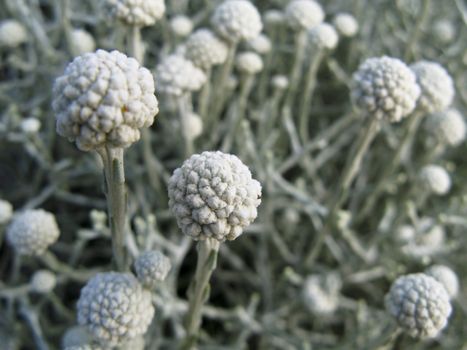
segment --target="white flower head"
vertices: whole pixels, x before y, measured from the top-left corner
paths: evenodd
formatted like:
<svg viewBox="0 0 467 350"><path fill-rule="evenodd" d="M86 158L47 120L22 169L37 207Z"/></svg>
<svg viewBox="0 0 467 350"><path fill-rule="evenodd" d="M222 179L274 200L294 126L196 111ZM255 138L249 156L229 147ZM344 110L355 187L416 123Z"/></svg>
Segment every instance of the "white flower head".
<svg viewBox="0 0 467 350"><path fill-rule="evenodd" d="M137 276L140 282L146 287L153 289L156 287L159 282L164 281L171 268L171 263L169 258L165 256L162 252L158 251L147 251L138 256L138 257L135 261L134 266Z"/></svg>
<svg viewBox="0 0 467 350"><path fill-rule="evenodd" d="M209 70L212 66L221 64L226 61L228 49L226 44L211 31L207 29L199 29L189 36L185 45L185 57L192 61L194 65L204 70Z"/></svg>
<svg viewBox="0 0 467 350"><path fill-rule="evenodd" d="M150 71L140 65L134 58L130 58L117 51L108 52L103 50L98 50L93 53L87 53L74 59L66 68L64 74L55 81L53 92L53 107L57 121L57 132L71 141L76 141L78 148L84 151L94 150L106 146L121 148L128 147L140 139L140 129L151 126L158 111L158 102L154 93L154 80Z"/></svg>
<svg viewBox="0 0 467 350"><path fill-rule="evenodd" d="M57 279L55 274L48 270L37 270L33 275L30 281L30 287L33 292L41 294L46 294L52 291L55 287L57 283Z"/></svg>
<svg viewBox="0 0 467 350"><path fill-rule="evenodd" d="M435 279L425 274L417 273L400 277L393 282L389 292L385 298L385 303L387 311L394 317L403 331L416 338L424 339L436 337L447 324L452 310L448 295L444 287Z"/></svg>
<svg viewBox="0 0 467 350"><path fill-rule="evenodd" d="M0 199L0 226L8 223L12 217L13 215L13 206L7 201Z"/></svg>
<svg viewBox="0 0 467 350"><path fill-rule="evenodd" d="M104 346L117 346L145 333L154 315L154 308L151 301L151 293L143 288L139 281L130 273L107 272L98 274L89 280L87 284L82 288L77 307L78 324L85 326L92 335L97 340Z"/></svg>
<svg viewBox="0 0 467 350"><path fill-rule="evenodd" d="M24 43L28 42L28 36L29 36L28 32L22 23L12 19L8 19L0 22L0 47L13 48L17 47Z"/></svg>
<svg viewBox="0 0 467 350"><path fill-rule="evenodd" d="M446 19L442 19L435 22L432 28L432 30L435 40L441 44L448 44L454 41L457 35L457 29L455 24L452 20Z"/></svg>
<svg viewBox="0 0 467 350"><path fill-rule="evenodd" d="M128 25L142 26L149 26L155 24L157 20L162 18L166 9L164 0L104 0L104 11L112 18L119 20Z"/></svg>
<svg viewBox="0 0 467 350"><path fill-rule="evenodd" d="M28 117L30 118L23 119L20 124L20 128L23 133L33 135L31 134L35 134L40 131L41 125L41 121L36 118L32 117Z"/></svg>
<svg viewBox="0 0 467 350"><path fill-rule="evenodd" d="M339 305L339 295L342 284L340 277L336 273L331 273L326 275L312 275L307 277L303 287L302 296L305 304L310 311L311 312L316 315L328 315L334 313L337 309Z"/></svg>
<svg viewBox="0 0 467 350"><path fill-rule="evenodd" d="M444 111L432 114L427 118L426 125L427 131L431 134L442 144L453 146L458 146L465 140L467 132L466 123L463 116L458 110L452 108Z"/></svg>
<svg viewBox="0 0 467 350"><path fill-rule="evenodd" d="M419 87L420 85L421 92L418 103L420 109L427 113L441 112L451 105L455 94L454 84L452 79L445 69L436 62L420 61L410 66L411 70L415 73Z"/></svg>
<svg viewBox="0 0 467 350"><path fill-rule="evenodd" d="M27 210L15 216L7 229L7 239L9 243L15 250L19 254L33 256L42 254L47 250L49 246L56 242L60 233L57 223L53 214L40 209L34 210Z"/></svg>
<svg viewBox="0 0 467 350"><path fill-rule="evenodd" d="M416 76L405 63L398 59L385 56L377 58L369 58L363 62L353 76L354 85L352 91L352 100L363 110L373 117L380 119L386 119L391 122L397 122L406 117L415 109L417 100L420 94L420 89L416 81Z"/></svg>
<svg viewBox="0 0 467 350"><path fill-rule="evenodd" d="M236 66L239 71L246 74L253 75L259 73L263 68L263 62L261 58L257 53L253 52L244 52L238 54L236 58Z"/></svg>
<svg viewBox="0 0 467 350"><path fill-rule="evenodd" d="M425 165L421 170L419 176L420 183L423 187L425 189L431 193L438 195L443 195L448 193L451 187L451 180L449 175L447 171L443 167L436 165Z"/></svg>
<svg viewBox="0 0 467 350"><path fill-rule="evenodd" d="M338 35L334 27L329 24L325 23L321 23L311 28L308 33L308 38L311 45L315 48L322 49L326 49L330 50L335 49L338 43Z"/></svg>
<svg viewBox="0 0 467 350"><path fill-rule="evenodd" d="M272 77L271 82L272 86L276 89L280 90L284 90L288 88L289 82L288 77L284 75L276 75Z"/></svg>
<svg viewBox="0 0 467 350"><path fill-rule="evenodd" d="M182 232L196 240L203 240L211 237L220 241L233 240L242 234L244 228L251 224L257 216L257 208L261 201L261 186L259 182L253 179L249 168L234 155L218 152L204 152L200 154L195 154L185 161L181 167L175 170L169 182L168 190L169 196L169 205Z"/></svg>
<svg viewBox="0 0 467 350"><path fill-rule="evenodd" d="M352 37L356 35L359 29L359 26L357 21L353 15L346 13L339 13L335 15L333 20L333 24L336 29L339 33L341 35L345 37Z"/></svg>
<svg viewBox="0 0 467 350"><path fill-rule="evenodd" d="M284 13L281 11L273 9L269 9L264 12L262 17L264 22L266 25L275 26L283 24L285 19Z"/></svg>
<svg viewBox="0 0 467 350"><path fill-rule="evenodd" d="M203 121L201 117L197 114L193 113L187 113L186 117L184 118L182 127L183 129L183 133L187 138L191 140L195 140L197 138L202 134L203 128Z"/></svg>
<svg viewBox="0 0 467 350"><path fill-rule="evenodd" d="M193 28L193 23L190 18L182 15L177 15L170 20L170 27L173 33L177 36L182 38L187 36L192 32Z"/></svg>
<svg viewBox="0 0 467 350"><path fill-rule="evenodd" d="M248 45L251 49L259 54L264 55L270 52L272 48L272 44L270 39L265 35L261 34L254 38L248 41Z"/></svg>
<svg viewBox="0 0 467 350"><path fill-rule="evenodd" d="M285 9L285 19L289 26L295 30L307 30L321 23L324 19L325 15L323 10L320 4L312 0L294 0L289 3Z"/></svg>
<svg viewBox="0 0 467 350"><path fill-rule="evenodd" d="M90 33L83 29L73 29L70 34L70 40L72 55L76 56L95 51L96 45L95 41L93 37Z"/></svg>
<svg viewBox="0 0 467 350"><path fill-rule="evenodd" d="M157 65L155 75L157 86L157 90L168 95L179 96L185 93L199 90L206 81L206 76L201 69L194 66L192 62L181 56L175 55L171 55L164 58L162 62Z"/></svg>
<svg viewBox="0 0 467 350"><path fill-rule="evenodd" d="M217 6L211 18L211 22L217 33L227 41L234 43L244 40L249 40L258 36L262 29L262 24L260 15L257 9L251 2L244 0L228 0Z"/></svg>
<svg viewBox="0 0 467 350"><path fill-rule="evenodd" d="M459 290L459 282L458 278L456 274L450 267L443 265L433 265L425 271L425 275L426 274L434 278L444 286L451 299L455 298L458 294Z"/></svg>

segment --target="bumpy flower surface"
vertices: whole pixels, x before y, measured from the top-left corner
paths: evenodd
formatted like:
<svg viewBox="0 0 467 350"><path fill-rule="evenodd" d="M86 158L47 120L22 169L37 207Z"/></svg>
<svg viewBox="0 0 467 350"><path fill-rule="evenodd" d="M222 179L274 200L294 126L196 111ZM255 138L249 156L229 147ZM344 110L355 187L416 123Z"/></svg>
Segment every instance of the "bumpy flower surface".
<svg viewBox="0 0 467 350"><path fill-rule="evenodd" d="M196 240L203 240L211 237L220 241L236 239L243 231L257 216L257 208L261 201L261 184L252 178L250 170L234 155L227 154L217 151L193 155L183 163L182 167L175 170L169 182L169 205L176 218L178 225L185 234L190 236Z"/></svg>
<svg viewBox="0 0 467 350"><path fill-rule="evenodd" d="M144 289L139 282L132 274L124 273L109 272L107 273L100 273L93 277L83 288L80 295L77 306L78 323L86 327L94 337L97 340L103 345L110 346L115 346L145 333L154 315L154 308L151 302L151 296L150 292Z"/></svg>
<svg viewBox="0 0 467 350"><path fill-rule="evenodd" d="M212 66L224 63L227 57L227 45L211 31L207 29L199 29L189 36L185 45L185 57L192 61L194 65L202 69L206 70L212 67Z"/></svg>
<svg viewBox="0 0 467 350"><path fill-rule="evenodd" d="M313 275L309 276L305 281L302 293L303 299L305 304L312 313L316 315L328 315L333 313L338 308L339 302L339 294L342 283L339 276L335 274L330 274L325 276Z"/></svg>
<svg viewBox="0 0 467 350"><path fill-rule="evenodd" d="M421 93L418 101L418 105L420 109L428 113L434 113L442 111L451 105L455 94L453 80L444 68L436 62L420 61L410 66L411 70L415 73L419 87L420 85Z"/></svg>
<svg viewBox="0 0 467 350"><path fill-rule="evenodd" d="M129 25L142 26L148 26L152 25L164 15L166 9L164 0L104 0L105 11L113 18L115 18Z"/></svg>
<svg viewBox="0 0 467 350"><path fill-rule="evenodd" d="M195 91L199 90L206 81L206 75L198 68L194 66L192 62L178 55L170 55L163 59L163 61L157 65L155 75L157 83L157 89L161 92L170 95L179 96L186 92Z"/></svg>
<svg viewBox="0 0 467 350"><path fill-rule="evenodd" d="M358 32L359 28L358 22L357 21L353 15L346 13L337 13L333 20L333 24L340 35L347 37L353 37Z"/></svg>
<svg viewBox="0 0 467 350"><path fill-rule="evenodd" d="M139 255L134 264L135 269L137 276L139 280L143 285L148 287L153 288L157 286L158 282L165 280L166 277L171 268L171 263L169 258L162 253L158 251L149 251Z"/></svg>
<svg viewBox="0 0 467 350"><path fill-rule="evenodd" d="M451 187L451 180L449 175L447 171L443 167L436 165L427 165L422 168L419 175L421 185L427 190L434 194L441 195L448 193Z"/></svg>
<svg viewBox="0 0 467 350"><path fill-rule="evenodd" d="M93 36L88 32L82 29L74 29L71 33L71 38L70 36L72 55L77 56L90 52L94 51L96 45Z"/></svg>
<svg viewBox="0 0 467 350"><path fill-rule="evenodd" d="M217 33L226 40L230 42L238 42L242 40L249 40L258 36L262 29L262 24L260 14L254 5L248 1L244 0L227 0L216 8L211 18L211 22Z"/></svg>
<svg viewBox="0 0 467 350"><path fill-rule="evenodd" d="M401 329L413 337L424 339L436 337L447 324L452 310L448 295L444 287L437 281L433 278L425 274L417 273L399 277L392 285L390 290L385 299L386 308L391 315L396 319Z"/></svg>
<svg viewBox="0 0 467 350"><path fill-rule="evenodd" d="M417 100L420 94L420 89L416 81L415 75L406 64L399 59L385 56L377 58L370 58L363 62L353 76L354 86L352 90L352 97L356 104L372 116L379 119L386 119L391 122L397 122L408 115L415 109Z"/></svg>
<svg viewBox="0 0 467 350"><path fill-rule="evenodd" d="M330 25L326 23L322 23L309 30L308 36L310 44L315 48L332 50L337 46L338 40L338 35L334 28Z"/></svg>
<svg viewBox="0 0 467 350"><path fill-rule="evenodd" d="M434 278L443 285L451 299L457 297L459 290L459 282L458 278L456 274L450 267L442 265L433 265L425 271L425 275L426 274Z"/></svg>
<svg viewBox="0 0 467 350"><path fill-rule="evenodd" d="M296 30L306 30L311 28L317 25L323 21L325 15L323 10L321 6L316 2L311 0L295 0L290 2L287 6L285 10L285 19L289 26Z"/></svg>
<svg viewBox="0 0 467 350"><path fill-rule="evenodd" d="M15 20L5 20L0 23L0 47L5 46L3 47L14 48L24 43L28 40L28 33L25 27L19 22Z"/></svg>
<svg viewBox="0 0 467 350"><path fill-rule="evenodd" d="M52 272L48 270L39 270L34 273L31 279L30 284L31 290L34 292L44 294L51 292L55 287L57 282L56 275Z"/></svg>
<svg viewBox="0 0 467 350"><path fill-rule="evenodd" d="M24 255L40 255L46 251L49 246L56 242L60 233L57 223L53 214L40 209L36 210L27 210L15 216L9 227L7 229L7 239L10 245L14 248L17 253Z"/></svg>
<svg viewBox="0 0 467 350"><path fill-rule="evenodd" d="M236 58L236 66L239 71L246 74L251 74L251 75L255 74L259 72L263 69L263 62L260 56L254 52L244 52L239 54Z"/></svg>
<svg viewBox="0 0 467 350"><path fill-rule="evenodd" d="M180 15L173 17L170 21L170 27L173 33L178 36L181 37L185 37L191 33L193 29L193 24L190 18L187 17L182 15Z"/></svg>
<svg viewBox="0 0 467 350"><path fill-rule="evenodd" d="M270 40L266 35L262 34L261 34L254 38L248 41L248 46L253 50L259 54L263 55L268 53L270 52L272 48L272 44Z"/></svg>
<svg viewBox="0 0 467 350"><path fill-rule="evenodd" d="M9 222L13 215L13 206L7 201L0 199L0 225L3 225Z"/></svg>
<svg viewBox="0 0 467 350"><path fill-rule="evenodd" d="M459 111L455 109L448 109L448 110L430 115L427 119L426 127L429 133L430 133L442 144L452 146L456 146L460 144L465 140L467 131L466 123L463 117Z"/></svg>
<svg viewBox="0 0 467 350"><path fill-rule="evenodd" d="M57 121L57 132L71 141L75 141L79 149L86 151L93 150L106 146L118 148L128 147L140 138L140 129L152 125L155 116L158 112L158 102L154 94L154 80L151 73L145 68L140 66L136 60L116 51L109 52L102 50L98 50L94 53L88 53L74 59L66 68L64 74L55 81L53 92L53 107Z"/></svg>

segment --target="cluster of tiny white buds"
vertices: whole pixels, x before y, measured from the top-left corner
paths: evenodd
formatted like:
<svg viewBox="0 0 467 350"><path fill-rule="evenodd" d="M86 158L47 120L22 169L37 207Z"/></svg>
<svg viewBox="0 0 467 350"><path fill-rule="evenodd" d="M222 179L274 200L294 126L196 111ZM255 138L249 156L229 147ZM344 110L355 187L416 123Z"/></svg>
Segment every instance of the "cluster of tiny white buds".
<svg viewBox="0 0 467 350"><path fill-rule="evenodd" d="M188 38L185 44L185 49L184 56L194 63L194 65L204 70L209 70L212 66L224 63L227 57L228 50L227 45L212 32L208 29L199 29L192 33Z"/></svg>
<svg viewBox="0 0 467 350"><path fill-rule="evenodd" d="M86 53L95 51L96 45L95 41L93 37L90 33L83 29L73 29L70 34L70 40L71 52L74 56L78 56Z"/></svg>
<svg viewBox="0 0 467 350"><path fill-rule="evenodd" d="M190 140L194 140L199 137L202 133L203 129L203 121L201 117L197 114L193 113L187 113L183 121L183 125L182 126L183 130L183 134Z"/></svg>
<svg viewBox="0 0 467 350"><path fill-rule="evenodd" d="M358 23L354 16L350 14L346 13L339 13L334 16L333 23L334 26L339 33L341 35L345 37L353 37L358 33L359 27Z"/></svg>
<svg viewBox="0 0 467 350"><path fill-rule="evenodd" d="M313 48L319 49L323 49L332 50L337 46L338 42L338 35L334 27L327 23L321 23L311 28L308 32L308 37L309 41Z"/></svg>
<svg viewBox="0 0 467 350"><path fill-rule="evenodd" d="M423 167L420 172L419 177L420 183L422 187L431 193L438 195L444 195L448 193L451 187L451 180L448 172L442 167L438 165L434 165L430 164Z"/></svg>
<svg viewBox="0 0 467 350"><path fill-rule="evenodd" d="M32 135L38 133L41 127L41 121L34 117L28 117L30 118L23 119L20 124L20 128L23 133L26 134Z"/></svg>
<svg viewBox="0 0 467 350"><path fill-rule="evenodd" d="M325 14L320 4L312 0L293 0L286 6L285 11L285 19L288 25L293 29L297 31L308 30L319 24L324 20Z"/></svg>
<svg viewBox="0 0 467 350"><path fill-rule="evenodd" d="M28 33L26 29L23 24L15 20L11 19L8 19L0 22L0 50L2 47L9 48L15 48L28 41Z"/></svg>
<svg viewBox="0 0 467 350"><path fill-rule="evenodd" d="M340 276L335 273L330 273L325 275L311 275L306 278L303 288L302 294L303 300L307 308L315 315L328 315L333 313L339 306L339 296L342 284Z"/></svg>
<svg viewBox="0 0 467 350"><path fill-rule="evenodd" d="M189 35L193 30L193 23L189 17L182 15L177 15L170 20L170 27L173 33L177 36L183 38Z"/></svg>
<svg viewBox="0 0 467 350"><path fill-rule="evenodd" d="M444 111L430 115L427 119L426 124L426 128L429 133L434 136L439 143L451 146L457 146L464 142L467 134L467 127L463 116L458 110L451 108Z"/></svg>
<svg viewBox="0 0 467 350"><path fill-rule="evenodd" d="M147 251L138 256L134 264L135 271L138 278L141 283L146 287L152 289L156 287L159 282L164 281L171 268L171 263L169 258L165 256L162 252L158 251Z"/></svg>
<svg viewBox="0 0 467 350"><path fill-rule="evenodd" d="M247 43L250 48L259 54L264 55L270 52L272 48L272 44L270 40L266 35L262 34L260 34L255 38L248 41Z"/></svg>
<svg viewBox="0 0 467 350"><path fill-rule="evenodd" d="M238 54L236 58L236 66L238 70L242 73L249 75L253 75L259 73L263 68L263 62L261 58L257 53L253 52L243 52Z"/></svg>
<svg viewBox="0 0 467 350"><path fill-rule="evenodd" d="M452 20L446 19L443 19L436 21L432 27L432 32L434 36L435 40L441 44L448 44L454 41L456 37L457 33L456 25Z"/></svg>
<svg viewBox="0 0 467 350"><path fill-rule="evenodd" d="M426 274L434 278L444 286L451 299L454 299L458 295L459 289L459 281L457 275L450 267L443 265L433 265L425 271L425 275Z"/></svg>
<svg viewBox="0 0 467 350"><path fill-rule="evenodd" d="M280 90L284 90L288 88L289 82L288 77L287 77L284 75L276 75L272 77L271 82L272 86L276 89Z"/></svg>
<svg viewBox="0 0 467 350"><path fill-rule="evenodd" d="M120 21L128 25L132 25L141 27L148 26L155 24L157 20L161 19L165 13L166 9L164 0L107 0L103 1L105 13L112 18Z"/></svg>
<svg viewBox="0 0 467 350"><path fill-rule="evenodd" d="M30 285L31 291L40 294L47 294L51 292L55 287L57 283L57 279L55 274L48 270L37 270L33 275L30 281Z"/></svg>

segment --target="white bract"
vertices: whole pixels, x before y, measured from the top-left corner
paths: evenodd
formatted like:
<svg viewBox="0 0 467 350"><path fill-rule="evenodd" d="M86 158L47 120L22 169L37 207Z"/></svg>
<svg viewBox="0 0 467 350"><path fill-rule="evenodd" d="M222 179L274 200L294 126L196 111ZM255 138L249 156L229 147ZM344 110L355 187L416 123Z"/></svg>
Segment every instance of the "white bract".
<svg viewBox="0 0 467 350"><path fill-rule="evenodd" d="M295 30L308 30L322 22L324 19L325 15L321 5L314 1L310 0L294 0L289 3L285 9L285 19L288 25Z"/></svg>
<svg viewBox="0 0 467 350"><path fill-rule="evenodd" d="M143 253L135 260L134 267L138 278L141 283L145 286L152 289L156 287L159 282L164 281L171 268L171 263L169 258L159 251L148 251Z"/></svg>
<svg viewBox="0 0 467 350"><path fill-rule="evenodd" d="M262 29L262 24L260 14L254 5L248 1L244 0L228 0L217 6L211 18L212 25L219 35L229 42L235 43L244 40L249 40L258 36Z"/></svg>
<svg viewBox="0 0 467 350"><path fill-rule="evenodd" d="M177 36L181 37L185 37L189 35L192 31L193 29L193 24L190 18L182 15L177 15L170 20L170 27L173 33Z"/></svg>
<svg viewBox="0 0 467 350"><path fill-rule="evenodd" d="M326 49L330 50L334 49L337 45L338 41L338 35L334 28L330 25L326 23L322 23L317 25L310 29L308 33L308 37L309 41L313 48L322 49Z"/></svg>
<svg viewBox="0 0 467 350"><path fill-rule="evenodd" d="M0 47L13 48L17 47L26 42L27 42L29 34L23 24L15 20L11 19L8 19L0 22Z"/></svg>
<svg viewBox="0 0 467 350"><path fill-rule="evenodd" d="M156 68L155 76L157 84L157 90L168 95L179 96L185 93L199 90L206 81L206 76L203 71L193 65L193 63L181 56L175 55L171 55L164 58L161 63L158 64Z"/></svg>
<svg viewBox="0 0 467 350"><path fill-rule="evenodd" d="M418 101L418 105L420 109L427 113L441 112L451 105L455 94L454 84L451 77L442 66L435 62L424 61L420 61L410 66L411 70L415 73L419 87L420 85L421 93Z"/></svg>
<svg viewBox="0 0 467 350"><path fill-rule="evenodd" d="M54 215L41 209L36 209L34 210L27 210L15 216L7 229L7 239L9 243L15 250L18 254L34 256L43 254L47 250L49 246L56 242L60 234L60 232Z"/></svg>
<svg viewBox="0 0 467 350"><path fill-rule="evenodd" d="M70 41L72 54L75 56L78 56L86 53L95 51L96 44L92 35L88 32L82 29L73 29L70 34Z"/></svg>
<svg viewBox="0 0 467 350"><path fill-rule="evenodd" d="M452 310L448 295L444 287L437 281L433 278L425 274L419 273L400 277L393 283L389 292L385 298L385 304L388 311L397 321L401 329L413 337L424 339L436 337L447 324Z"/></svg>
<svg viewBox="0 0 467 350"><path fill-rule="evenodd" d="M346 13L339 13L335 15L333 20L333 24L336 29L340 35L347 37L352 37L356 35L359 29L359 26L357 21L353 15Z"/></svg>
<svg viewBox="0 0 467 350"><path fill-rule="evenodd" d="M97 340L104 346L116 346L145 333L154 315L154 308L151 301L151 293L143 288L139 281L130 273L107 272L98 274L88 281L81 291L77 306L77 315L79 324L85 326L92 335Z"/></svg>
<svg viewBox="0 0 467 350"><path fill-rule="evenodd" d="M438 195L443 195L449 192L451 185L451 180L449 175L447 171L443 167L436 165L425 165L421 170L419 175L419 179L422 187L431 193Z"/></svg>
<svg viewBox="0 0 467 350"><path fill-rule="evenodd" d="M220 241L233 240L242 234L244 228L251 224L257 216L257 208L261 201L261 186L259 182L253 179L250 170L234 155L218 152L205 152L193 155L183 163L182 167L175 170L169 182L169 205L182 232L196 240L203 240L211 237Z"/></svg>
<svg viewBox="0 0 467 350"><path fill-rule="evenodd" d="M163 17L166 9L164 0L104 0L104 11L112 17L112 18L117 19L129 25L141 26L149 26L155 24L156 21Z"/></svg>
<svg viewBox="0 0 467 350"><path fill-rule="evenodd" d="M263 62L261 58L257 53L253 52L244 52L237 55L236 60L236 66L239 71L246 74L253 75L259 73L263 68Z"/></svg>
<svg viewBox="0 0 467 350"><path fill-rule="evenodd" d="M458 110L452 108L441 112L432 114L427 118L426 127L429 133L433 135L441 144L452 146L458 146L465 140L467 131L466 123L463 116Z"/></svg>
<svg viewBox="0 0 467 350"><path fill-rule="evenodd" d="M204 70L209 70L212 66L224 63L227 57L227 45L211 31L207 29L199 29L189 36L185 44L185 57L192 61L194 65Z"/></svg>
<svg viewBox="0 0 467 350"><path fill-rule="evenodd" d="M42 294L46 294L52 291L55 287L57 283L57 279L55 274L48 270L39 270L35 272L30 281L30 287L33 292Z"/></svg>
<svg viewBox="0 0 467 350"><path fill-rule="evenodd" d="M151 126L158 111L158 102L154 93L154 80L152 74L135 60L117 51L108 52L103 50L98 50L94 53L88 53L74 59L66 68L64 74L55 81L53 92L53 107L57 121L57 132L71 141L76 141L77 147L84 151L94 150L107 146L117 148L126 148L140 139L140 129Z"/></svg>
<svg viewBox="0 0 467 350"><path fill-rule="evenodd" d="M455 298L458 294L459 290L459 282L458 278L456 274L450 267L443 265L433 265L425 271L425 275L426 274L434 278L444 286L451 299Z"/></svg>
<svg viewBox="0 0 467 350"><path fill-rule="evenodd" d="M13 206L7 201L0 199L0 225L3 225L8 223L12 217L13 215Z"/></svg>
<svg viewBox="0 0 467 350"><path fill-rule="evenodd" d="M363 62L353 76L353 82L352 97L355 103L372 117L380 119L385 119L391 122L397 122L408 115L415 109L417 100L420 94L420 89L416 81L415 75L406 64L398 59L384 56L377 58L369 58Z"/></svg>

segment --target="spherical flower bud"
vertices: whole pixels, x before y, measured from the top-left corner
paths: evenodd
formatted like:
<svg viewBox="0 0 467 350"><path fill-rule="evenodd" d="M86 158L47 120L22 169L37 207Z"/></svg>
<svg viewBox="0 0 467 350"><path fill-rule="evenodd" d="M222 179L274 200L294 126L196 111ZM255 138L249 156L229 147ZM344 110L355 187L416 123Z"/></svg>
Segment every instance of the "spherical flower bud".
<svg viewBox="0 0 467 350"><path fill-rule="evenodd" d="M445 69L436 62L420 61L410 66L411 70L415 73L419 87L420 85L421 93L418 102L419 108L425 112L429 113L433 113L442 111L451 105L455 94L454 85L452 79Z"/></svg>
<svg viewBox="0 0 467 350"><path fill-rule="evenodd" d="M217 6L210 21L218 34L228 41L234 43L244 40L249 40L258 36L262 29L262 24L260 14L254 5L248 1L244 0L228 0Z"/></svg>
<svg viewBox="0 0 467 350"><path fill-rule="evenodd" d="M34 256L43 254L47 250L49 246L56 242L60 233L57 223L53 214L40 209L35 210L27 210L15 216L7 229L7 239L9 243L15 250L18 254Z"/></svg>
<svg viewBox="0 0 467 350"><path fill-rule="evenodd" d="M26 29L23 24L15 20L9 19L0 22L0 47L13 48L17 47L24 43L28 41L28 33Z"/></svg>
<svg viewBox="0 0 467 350"><path fill-rule="evenodd" d="M315 315L328 315L333 313L338 308L339 302L339 294L342 283L340 277L335 274L330 274L325 276L313 275L309 276L305 281L302 293L303 300L308 309Z"/></svg>
<svg viewBox="0 0 467 350"><path fill-rule="evenodd" d="M286 76L282 75L276 75L272 77L271 83L274 88L280 90L284 90L288 88L289 82L288 78Z"/></svg>
<svg viewBox="0 0 467 350"><path fill-rule="evenodd" d="M183 129L183 134L189 139L193 140L200 136L202 134L203 128L203 123L202 118L198 115L194 113L188 113L184 119L182 127Z"/></svg>
<svg viewBox="0 0 467 350"><path fill-rule="evenodd" d="M218 152L205 152L193 155L183 163L182 167L175 170L169 182L168 190L169 196L169 205L183 233L190 236L196 240L203 240L211 237L220 241L233 240L242 234L244 228L254 221L257 215L257 208L261 201L261 186L259 182L253 179L250 170L234 155Z"/></svg>
<svg viewBox="0 0 467 350"><path fill-rule="evenodd" d="M262 34L260 34L255 38L248 41L248 45L251 49L259 54L263 55L268 53L271 51L272 45L270 40L266 35Z"/></svg>
<svg viewBox="0 0 467 350"><path fill-rule="evenodd" d="M427 119L426 128L441 144L452 146L457 146L465 140L467 131L465 120L459 111L455 109L450 109L430 115Z"/></svg>
<svg viewBox="0 0 467 350"><path fill-rule="evenodd" d="M326 23L322 23L315 26L309 30L308 35L309 41L311 45L315 48L332 50L337 46L338 40L338 35L334 28L330 25Z"/></svg>
<svg viewBox="0 0 467 350"><path fill-rule="evenodd" d="M307 30L317 25L323 21L325 15L323 10L321 6L317 2L310 0L294 0L289 3L285 9L285 19L288 24L292 29L297 30Z"/></svg>
<svg viewBox="0 0 467 350"><path fill-rule="evenodd" d="M33 292L41 294L46 294L52 291L55 287L57 282L56 275L52 272L48 270L39 270L35 272L30 281L30 287Z"/></svg>
<svg viewBox="0 0 467 350"><path fill-rule="evenodd" d="M459 290L459 282L458 278L456 274L452 269L447 266L441 265L433 265L425 271L425 275L426 274L432 277L442 284L446 290L448 294L451 299L455 298L458 294Z"/></svg>
<svg viewBox="0 0 467 350"><path fill-rule="evenodd" d="M457 34L456 25L450 20L446 19L442 19L435 22L432 28L434 37L436 41L442 44L448 44L452 42L455 38Z"/></svg>
<svg viewBox="0 0 467 350"><path fill-rule="evenodd" d="M172 31L176 36L181 37L185 37L189 35L192 31L193 29L193 24L190 18L187 17L182 15L180 15L173 17L170 21L170 27Z"/></svg>
<svg viewBox="0 0 467 350"><path fill-rule="evenodd" d="M151 302L151 293L143 288L137 279L131 273L127 273L107 272L109 273L100 273L90 279L81 291L77 306L77 315L79 324L85 326L95 339L105 346L116 346L145 333L154 315L154 308Z"/></svg>
<svg viewBox="0 0 467 350"><path fill-rule="evenodd" d="M227 57L227 45L214 34L214 33L207 29L199 29L189 36L185 45L185 57L192 61L194 65L204 70L208 70L214 65L218 65L224 63Z"/></svg>
<svg viewBox="0 0 467 350"><path fill-rule="evenodd" d="M55 81L53 92L53 107L57 121L57 132L71 141L76 141L78 148L84 151L94 150L106 146L118 148L128 147L140 138L140 129L148 127L153 123L154 117L158 112L158 102L154 94L154 80L152 74L135 60L117 51L108 52L103 50L98 50L94 53L88 53L74 59L66 68L64 74Z"/></svg>
<svg viewBox="0 0 467 350"><path fill-rule="evenodd" d="M420 182L424 189L432 193L439 195L443 195L449 192L451 185L451 180L449 175L447 171L443 167L436 165L427 165L422 168L419 175Z"/></svg>
<svg viewBox="0 0 467 350"><path fill-rule="evenodd" d="M178 55L170 55L163 59L163 61L157 65L155 75L157 83L157 90L168 95L180 96L184 93L199 90L206 81L206 76L203 71L195 67L192 62Z"/></svg>
<svg viewBox="0 0 467 350"><path fill-rule="evenodd" d="M37 118L31 117L25 119L21 121L20 126L21 131L26 134L35 134L39 131L41 127L41 123Z"/></svg>
<svg viewBox="0 0 467 350"><path fill-rule="evenodd" d="M239 71L246 74L253 75L259 73L263 68L263 62L260 56L253 52L244 52L239 54L236 58L236 66Z"/></svg>
<svg viewBox="0 0 467 350"><path fill-rule="evenodd" d="M386 309L397 321L401 329L413 337L424 339L436 337L447 324L452 310L448 295L444 287L437 281L433 278L425 274L417 273L400 277L395 280L385 298Z"/></svg>
<svg viewBox="0 0 467 350"><path fill-rule="evenodd" d="M420 94L420 89L416 82L415 74L411 71L407 65L398 59L385 56L377 58L370 58L363 62L353 76L354 86L352 90L352 98L357 105L373 117L380 119L386 119L391 122L397 122L411 113L415 108L417 100Z"/></svg>
<svg viewBox="0 0 467 350"><path fill-rule="evenodd" d="M155 24L156 21L163 17L166 9L164 0L105 0L104 3L105 10L110 16L112 18L119 20L128 25L142 26L149 26Z"/></svg>
<svg viewBox="0 0 467 350"><path fill-rule="evenodd" d="M171 263L169 258L159 251L148 251L142 254L135 260L134 266L137 276L139 280L144 286L149 288L154 289L160 281L164 281L171 268Z"/></svg>
<svg viewBox="0 0 467 350"><path fill-rule="evenodd" d="M73 326L66 331L61 340L62 348L65 349L72 347L83 346L91 343L92 339L90 334L85 327L81 326Z"/></svg>
<svg viewBox="0 0 467 350"><path fill-rule="evenodd" d="M353 15L346 13L337 13L333 20L333 24L336 29L340 35L347 37L352 37L356 35L359 29L359 26L357 21Z"/></svg>
<svg viewBox="0 0 467 350"><path fill-rule="evenodd" d="M266 10L263 14L263 20L266 25L270 25L272 26L279 25L284 23L284 16L283 12L273 9L269 9L271 10Z"/></svg>
<svg viewBox="0 0 467 350"><path fill-rule="evenodd" d="M70 38L71 50L73 56L78 56L87 53L95 51L96 44L92 35L88 32L82 29L73 29L70 34Z"/></svg>
<svg viewBox="0 0 467 350"><path fill-rule="evenodd" d="M0 226L5 224L9 222L13 215L13 206L7 201L0 199Z"/></svg>

